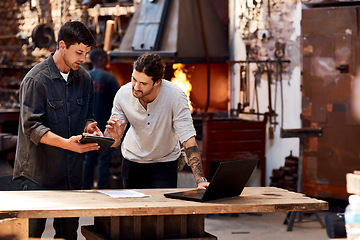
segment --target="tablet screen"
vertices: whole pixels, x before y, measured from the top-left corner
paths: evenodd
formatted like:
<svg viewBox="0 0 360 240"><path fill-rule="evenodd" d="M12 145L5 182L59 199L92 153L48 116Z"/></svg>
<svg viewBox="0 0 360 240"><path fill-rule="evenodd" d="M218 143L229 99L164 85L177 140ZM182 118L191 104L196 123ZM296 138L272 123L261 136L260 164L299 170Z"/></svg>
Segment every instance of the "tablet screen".
<svg viewBox="0 0 360 240"><path fill-rule="evenodd" d="M100 147L100 149L96 152L102 153L108 150L110 147L115 141L113 138L97 136L89 135L83 135L83 137L80 141L80 143L98 143Z"/></svg>

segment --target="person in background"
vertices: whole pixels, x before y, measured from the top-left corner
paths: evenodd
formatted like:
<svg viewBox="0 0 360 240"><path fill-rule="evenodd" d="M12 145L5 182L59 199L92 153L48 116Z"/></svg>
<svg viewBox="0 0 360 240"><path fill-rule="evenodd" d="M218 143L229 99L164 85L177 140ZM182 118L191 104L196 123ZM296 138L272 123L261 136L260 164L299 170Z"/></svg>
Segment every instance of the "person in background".
<svg viewBox="0 0 360 240"><path fill-rule="evenodd" d="M99 146L95 143L81 144L82 133L103 136L94 119L93 104L94 91L93 82L88 72L80 66L85 60L88 53L96 43L94 38L89 30L83 23L76 21L64 23L59 30L56 52L50 55L47 59L33 67L26 75L21 83L19 92L20 112L18 138L15 160L13 178L21 181L23 190L66 190L81 189L84 153L89 151L98 150ZM53 222L55 233L54 238L77 239L77 233L79 218L55 218ZM46 219L29 219L29 232L30 238L40 238L45 228Z"/></svg>
<svg viewBox="0 0 360 240"><path fill-rule="evenodd" d="M93 80L95 92L94 97L94 108L95 118L98 122L98 126L101 131L105 131L105 128L107 121L110 117L114 97L119 87L116 77L104 69L108 63L108 54L103 49L97 48L90 51L89 55L93 68L89 73ZM83 181L83 189L90 189L93 187L94 179L94 169L97 164L97 172L98 180L97 189L103 189L108 188L109 172L113 148L111 148L102 154L95 151L89 152L86 153L84 162Z"/></svg>
<svg viewBox="0 0 360 240"><path fill-rule="evenodd" d="M121 150L124 158L122 165L122 175L124 187L133 189L148 188L177 188L177 160L180 155L180 143L183 145L198 188L206 188L209 184L204 177L203 172L200 153L195 138L196 134L186 94L174 84L164 79L165 64L159 55L147 53L140 56L134 63L131 82L121 87L115 97L112 112L112 116L108 123L105 135L109 134L115 138L114 147L121 145ZM124 131L124 127L127 123L131 124L121 144L121 137Z"/></svg>

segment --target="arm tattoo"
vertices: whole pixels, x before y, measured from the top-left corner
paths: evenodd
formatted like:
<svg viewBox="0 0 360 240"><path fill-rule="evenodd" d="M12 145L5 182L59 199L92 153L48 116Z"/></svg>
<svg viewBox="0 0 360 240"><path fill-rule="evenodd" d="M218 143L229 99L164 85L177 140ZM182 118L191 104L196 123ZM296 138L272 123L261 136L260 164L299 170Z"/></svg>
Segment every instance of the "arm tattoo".
<svg viewBox="0 0 360 240"><path fill-rule="evenodd" d="M189 164L195 176L199 177L199 178L204 176L203 173L202 167L201 156L199 150L197 146L192 146L188 148L184 148L186 155L188 159Z"/></svg>

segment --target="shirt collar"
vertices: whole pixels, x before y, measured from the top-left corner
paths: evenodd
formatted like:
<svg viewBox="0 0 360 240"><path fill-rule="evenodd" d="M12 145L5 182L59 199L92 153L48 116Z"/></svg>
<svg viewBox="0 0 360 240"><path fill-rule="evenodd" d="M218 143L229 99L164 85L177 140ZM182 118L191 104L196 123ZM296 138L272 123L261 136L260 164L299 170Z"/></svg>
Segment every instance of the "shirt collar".
<svg viewBox="0 0 360 240"><path fill-rule="evenodd" d="M48 64L50 71L50 77L52 80L59 79L59 78L62 79L62 77L59 70L54 61L53 57L54 53L51 53L48 58ZM79 77L79 73L77 69L77 71L70 69L68 81L67 80L68 84L72 80L70 79Z"/></svg>

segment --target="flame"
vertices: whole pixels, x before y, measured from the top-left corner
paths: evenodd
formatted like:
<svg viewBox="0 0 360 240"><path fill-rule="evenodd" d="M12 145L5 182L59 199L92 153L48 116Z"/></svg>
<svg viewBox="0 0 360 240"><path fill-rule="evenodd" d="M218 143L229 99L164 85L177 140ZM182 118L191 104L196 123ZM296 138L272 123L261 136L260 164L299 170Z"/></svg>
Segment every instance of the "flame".
<svg viewBox="0 0 360 240"><path fill-rule="evenodd" d="M171 83L172 82L178 86L184 91L187 96L189 107L192 114L193 110L192 104L190 100L190 93L192 89L192 84L191 86L190 82L187 77L185 71L184 73L185 66L184 64L178 63L177 64L173 64L174 73L174 77L171 79Z"/></svg>

